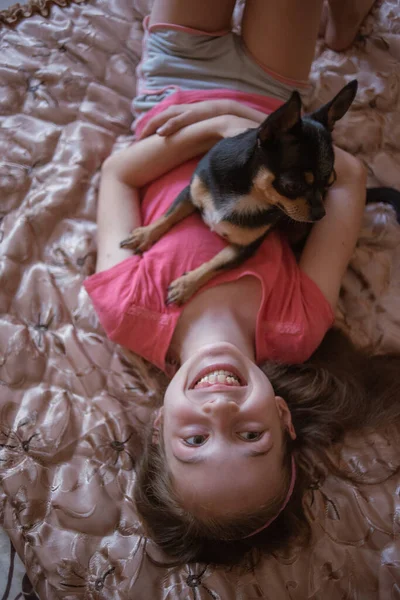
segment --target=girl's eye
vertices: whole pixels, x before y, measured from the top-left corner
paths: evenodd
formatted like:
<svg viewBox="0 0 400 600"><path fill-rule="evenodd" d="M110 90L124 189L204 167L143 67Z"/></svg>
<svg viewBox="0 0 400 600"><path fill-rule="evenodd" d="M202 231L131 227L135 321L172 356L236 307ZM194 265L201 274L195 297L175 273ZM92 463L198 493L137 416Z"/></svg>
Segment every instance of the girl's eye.
<svg viewBox="0 0 400 600"><path fill-rule="evenodd" d="M258 441L261 437L263 432L243 432L238 434L240 438L244 440L245 441Z"/></svg>
<svg viewBox="0 0 400 600"><path fill-rule="evenodd" d="M185 444L191 446L199 446L203 445L206 441L208 436L199 434L199 435L190 436L190 437L184 439Z"/></svg>

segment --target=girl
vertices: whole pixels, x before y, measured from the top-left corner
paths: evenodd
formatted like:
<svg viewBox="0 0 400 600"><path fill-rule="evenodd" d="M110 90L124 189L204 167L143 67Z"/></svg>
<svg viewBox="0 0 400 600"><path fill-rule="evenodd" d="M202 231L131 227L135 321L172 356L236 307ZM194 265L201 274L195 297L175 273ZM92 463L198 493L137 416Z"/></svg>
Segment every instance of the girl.
<svg viewBox="0 0 400 600"><path fill-rule="evenodd" d="M308 74L314 53L322 0L247 1L243 17L241 39L229 31L235 0L156 0L150 18L145 20L145 41L138 93L135 102L137 143L108 159L103 166L98 209L98 248L97 273L84 282L108 336L153 363L171 378L160 409L149 432L136 486L136 504L151 537L179 560L222 560L234 548L235 559L258 540L272 539L271 531L280 525L282 511L295 503L305 475L292 450L298 434L287 402L274 389L267 371L256 366L269 360L280 363L302 363L311 356L332 324L341 279L357 240L365 201L366 172L357 159L335 148L336 183L327 193L325 217L312 228L298 264L284 236L276 231L268 236L255 256L239 267L217 276L182 307L164 304L168 283L214 256L225 243L207 229L197 214L182 221L140 258L118 245L136 227L158 218L188 183L201 154L209 150L218 140L257 125L297 88L306 95ZM170 136L148 135L161 124Z"/></svg>

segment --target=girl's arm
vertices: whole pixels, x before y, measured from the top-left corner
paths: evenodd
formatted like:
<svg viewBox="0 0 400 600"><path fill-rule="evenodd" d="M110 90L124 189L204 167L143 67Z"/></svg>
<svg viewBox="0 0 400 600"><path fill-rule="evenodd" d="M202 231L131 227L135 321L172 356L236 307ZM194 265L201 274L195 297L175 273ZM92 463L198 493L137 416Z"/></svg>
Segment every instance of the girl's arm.
<svg viewBox="0 0 400 600"><path fill-rule="evenodd" d="M142 187L183 163L199 155L206 153L222 137L216 124L219 119L210 119L198 122L183 129L168 137L154 135L136 142L126 149L108 158L103 165L103 176L111 173L126 184L135 187Z"/></svg>
<svg viewBox="0 0 400 600"><path fill-rule="evenodd" d="M248 128L258 126L255 122L239 118L215 117L189 126L166 138L155 135L135 143L129 147L111 156L103 163L99 193L97 220L98 227L97 234L98 251L96 271L101 271L111 267L132 255L132 250L119 248L120 242L128 236L132 230L141 225L140 203L138 189L188 160L206 152L223 137L240 132Z"/></svg>
<svg viewBox="0 0 400 600"><path fill-rule="evenodd" d="M234 100L217 99L219 100L207 100L191 104L171 105L162 112L156 115L147 122L140 134L140 140L156 133L161 136L168 136L173 134L185 127L198 122L220 116L229 115L251 120L255 122L254 126L258 126L268 116L262 112Z"/></svg>
<svg viewBox="0 0 400 600"><path fill-rule="evenodd" d="M299 262L300 267L318 286L335 311L342 279L355 247L360 232L365 205L366 189L366 171L360 161L339 148L335 148L335 167L337 178L335 184L330 188L325 201L326 216L314 225L308 238Z"/></svg>

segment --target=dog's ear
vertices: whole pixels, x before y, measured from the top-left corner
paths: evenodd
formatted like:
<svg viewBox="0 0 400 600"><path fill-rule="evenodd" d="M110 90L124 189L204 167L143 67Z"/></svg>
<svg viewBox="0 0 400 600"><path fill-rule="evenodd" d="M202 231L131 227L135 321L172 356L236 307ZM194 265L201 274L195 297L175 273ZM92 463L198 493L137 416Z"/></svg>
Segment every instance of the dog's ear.
<svg viewBox="0 0 400 600"><path fill-rule="evenodd" d="M310 115L311 118L323 124L328 129L332 131L337 120L341 119L346 113L350 107L356 95L358 86L357 80L353 80L342 89L332 100Z"/></svg>
<svg viewBox="0 0 400 600"><path fill-rule="evenodd" d="M264 122L260 125L258 133L258 138L262 143L274 139L287 132L299 122L301 118L301 99L298 92L294 91L288 101L267 117Z"/></svg>

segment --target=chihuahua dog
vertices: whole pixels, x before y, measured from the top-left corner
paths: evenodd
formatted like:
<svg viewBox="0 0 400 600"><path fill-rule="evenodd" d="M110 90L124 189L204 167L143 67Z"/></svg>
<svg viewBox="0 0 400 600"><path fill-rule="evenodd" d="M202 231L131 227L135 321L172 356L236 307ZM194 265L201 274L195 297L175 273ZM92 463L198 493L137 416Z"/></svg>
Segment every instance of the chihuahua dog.
<svg viewBox="0 0 400 600"><path fill-rule="evenodd" d="M137 254L145 251L174 225L195 211L199 211L205 223L227 241L227 246L209 261L173 281L168 289L166 303L183 304L202 286L221 270L238 266L255 252L271 229L283 218L299 222L313 223L325 216L324 199L328 189L335 181L334 156L331 133L336 122L343 117L354 100L357 90L357 80L347 85L329 102L311 114L301 116L301 100L297 91L293 92L289 100L266 118L260 126L219 142L201 159L188 186L180 193L166 213L159 219L147 226L137 228L119 245L123 248L132 248Z"/></svg>

